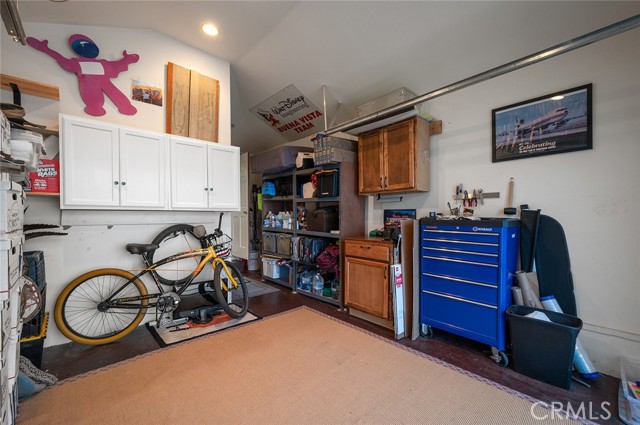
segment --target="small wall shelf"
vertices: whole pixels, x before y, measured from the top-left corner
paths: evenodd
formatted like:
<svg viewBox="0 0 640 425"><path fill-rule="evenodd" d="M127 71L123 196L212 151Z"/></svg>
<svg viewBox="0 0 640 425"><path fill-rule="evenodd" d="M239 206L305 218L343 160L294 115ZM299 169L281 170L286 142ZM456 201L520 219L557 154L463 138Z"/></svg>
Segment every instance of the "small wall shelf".
<svg viewBox="0 0 640 425"><path fill-rule="evenodd" d="M59 90L57 86L41 83L4 74L0 74L0 85L3 90L13 91L9 83L13 83L17 85L21 93L59 101Z"/></svg>
<svg viewBox="0 0 640 425"><path fill-rule="evenodd" d="M43 197L57 197L61 194L57 193L37 192L26 192L24 193L28 196Z"/></svg>

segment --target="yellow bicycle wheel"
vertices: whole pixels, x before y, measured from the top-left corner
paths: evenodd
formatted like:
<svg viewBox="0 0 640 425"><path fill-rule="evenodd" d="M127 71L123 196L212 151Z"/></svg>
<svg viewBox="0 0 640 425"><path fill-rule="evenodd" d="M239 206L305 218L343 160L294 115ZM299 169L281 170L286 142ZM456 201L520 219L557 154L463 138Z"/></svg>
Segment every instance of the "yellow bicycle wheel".
<svg viewBox="0 0 640 425"><path fill-rule="evenodd" d="M115 291L122 288L115 298L121 300L142 295L147 295L147 290L144 284L138 279L132 280L135 276L131 273L120 269L99 269L81 275L66 286L57 299L54 312L55 322L62 334L74 342L91 345L105 344L118 340L131 332L139 325L147 311L148 300L120 301L121 307L109 306L104 300L108 299Z"/></svg>
<svg viewBox="0 0 640 425"><path fill-rule="evenodd" d="M249 297L245 279L234 264L224 262L225 268L222 262L217 262L215 268L213 285L217 300L221 307L230 317L238 319L244 317L248 311L249 305ZM234 285L231 278L237 283Z"/></svg>

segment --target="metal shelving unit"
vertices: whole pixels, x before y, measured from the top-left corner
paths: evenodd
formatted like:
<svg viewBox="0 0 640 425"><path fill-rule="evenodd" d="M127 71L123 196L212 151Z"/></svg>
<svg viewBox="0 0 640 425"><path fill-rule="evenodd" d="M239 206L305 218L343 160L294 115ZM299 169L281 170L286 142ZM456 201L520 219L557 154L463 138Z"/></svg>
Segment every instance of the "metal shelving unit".
<svg viewBox="0 0 640 425"><path fill-rule="evenodd" d="M263 233L286 233L295 236L322 238L340 245L343 237L361 235L365 233L364 214L364 198L357 195L357 164L344 162L326 164L306 169L263 175L263 182L291 178L292 195L263 198L263 220L268 211L291 210L293 215L293 229L263 228ZM312 204L316 207L323 206L338 206L339 233L311 231L304 229L298 229L299 225L297 218L299 206ZM303 198L298 195L299 184L310 180L310 176L317 171L327 170L337 168L339 175L339 183L338 196L332 197ZM308 291L302 290L297 287L299 277L298 268L303 267L315 267L315 263L292 260L292 264L289 282L264 276L269 281L288 287L297 293L335 305L343 309L343 295L341 286L337 299L316 294ZM289 260L293 257L281 254L264 252L263 255L272 258L280 258ZM289 209L280 209L279 205L291 205ZM339 261L339 271L342 272L342 254ZM343 276L337 276L341 281Z"/></svg>

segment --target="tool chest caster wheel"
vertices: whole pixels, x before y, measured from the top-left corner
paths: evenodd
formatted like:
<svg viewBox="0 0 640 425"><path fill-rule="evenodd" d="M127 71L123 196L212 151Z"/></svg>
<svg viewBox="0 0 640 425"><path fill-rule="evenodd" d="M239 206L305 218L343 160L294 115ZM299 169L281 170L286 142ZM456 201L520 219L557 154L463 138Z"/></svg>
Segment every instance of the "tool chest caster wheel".
<svg viewBox="0 0 640 425"><path fill-rule="evenodd" d="M433 329L431 326L427 325L421 325L420 332L421 336L428 339L433 338L434 334Z"/></svg>
<svg viewBox="0 0 640 425"><path fill-rule="evenodd" d="M509 362L507 354L505 352L494 347L491 347L492 354L490 357L501 367L505 367L507 366Z"/></svg>

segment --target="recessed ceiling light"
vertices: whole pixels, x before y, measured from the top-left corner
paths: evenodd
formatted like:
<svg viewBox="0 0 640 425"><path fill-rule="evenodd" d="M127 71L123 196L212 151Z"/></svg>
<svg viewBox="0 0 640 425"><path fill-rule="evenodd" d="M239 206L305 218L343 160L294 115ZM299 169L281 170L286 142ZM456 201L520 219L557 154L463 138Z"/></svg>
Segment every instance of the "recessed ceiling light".
<svg viewBox="0 0 640 425"><path fill-rule="evenodd" d="M560 100L564 99L564 96L562 95L559 95L551 97L551 100Z"/></svg>
<svg viewBox="0 0 640 425"><path fill-rule="evenodd" d="M210 23L205 23L207 24L203 24L201 28L204 33L210 36L216 36L220 33L219 32L218 28L214 25Z"/></svg>

